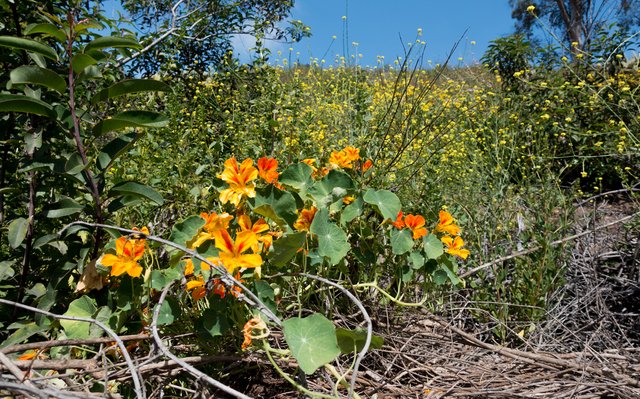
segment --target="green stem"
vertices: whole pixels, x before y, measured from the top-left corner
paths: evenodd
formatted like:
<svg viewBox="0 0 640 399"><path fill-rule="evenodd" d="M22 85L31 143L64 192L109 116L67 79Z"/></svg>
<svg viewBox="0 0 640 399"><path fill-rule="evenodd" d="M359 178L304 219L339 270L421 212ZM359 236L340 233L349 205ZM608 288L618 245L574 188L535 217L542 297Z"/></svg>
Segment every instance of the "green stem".
<svg viewBox="0 0 640 399"><path fill-rule="evenodd" d="M319 393L311 391L305 388L299 384L279 367L271 355L271 352L278 353L278 352L271 348L267 341L263 339L263 348L270 362L275 369L278 373L283 378L301 392L313 398L335 399L338 397Z"/></svg>
<svg viewBox="0 0 640 399"><path fill-rule="evenodd" d="M364 288L374 288L392 302L401 306L412 307L419 307L424 305L427 300L426 296L419 302L404 302L399 300L378 286L377 283L362 283L358 284L351 285L353 289Z"/></svg>

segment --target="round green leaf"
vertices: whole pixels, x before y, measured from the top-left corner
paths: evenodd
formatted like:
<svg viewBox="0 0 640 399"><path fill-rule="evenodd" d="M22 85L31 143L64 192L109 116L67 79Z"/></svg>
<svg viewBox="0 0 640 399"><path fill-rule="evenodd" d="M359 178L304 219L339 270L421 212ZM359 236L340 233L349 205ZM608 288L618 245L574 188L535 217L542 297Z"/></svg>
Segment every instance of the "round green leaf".
<svg viewBox="0 0 640 399"><path fill-rule="evenodd" d="M350 250L350 246L348 242L346 233L340 228L329 220L329 211L325 208L317 212L310 227L310 231L317 236L318 242L318 254L329 259L332 265L339 263Z"/></svg>
<svg viewBox="0 0 640 399"><path fill-rule="evenodd" d="M271 185L264 188L256 190L256 197L250 201L254 212L272 220L282 227L286 224L292 226L297 219L296 211L296 203L295 199L291 193L279 189Z"/></svg>
<svg viewBox="0 0 640 399"><path fill-rule="evenodd" d="M353 191L355 185L350 176L342 172L335 170L331 170L322 180L318 181L308 190L308 194L315 200L319 208L327 207L332 203L344 197Z"/></svg>
<svg viewBox="0 0 640 399"><path fill-rule="evenodd" d="M181 313L181 309L179 303L176 299L172 297L168 297L162 304L159 311L158 319L158 325L168 325L172 324L175 320L179 318Z"/></svg>
<svg viewBox="0 0 640 399"><path fill-rule="evenodd" d="M392 252L397 255L401 255L411 250L413 246L414 242L412 238L411 230L405 229L401 230L393 229L391 232L391 240Z"/></svg>
<svg viewBox="0 0 640 399"><path fill-rule="evenodd" d="M337 343L336 330L332 322L320 314L317 313L305 318L291 318L283 322L283 330L286 341L290 349L292 354L298 362L301 370L308 374L312 374L320 367L334 360L341 353Z"/></svg>
<svg viewBox="0 0 640 399"><path fill-rule="evenodd" d="M306 232L298 232L296 233L288 234L278 239L273 242L273 251L269 253L268 258L270 263L277 267L284 267L297 253L301 249L305 242L306 236Z"/></svg>
<svg viewBox="0 0 640 399"><path fill-rule="evenodd" d="M66 316L87 318L91 318L97 309L96 306L95 301L87 296L83 296L71 302L68 309L64 314ZM60 320L60 323L64 330L67 337L71 339L76 338L89 338L90 334L90 323L84 321Z"/></svg>
<svg viewBox="0 0 640 399"><path fill-rule="evenodd" d="M308 189L312 186L314 182L312 178L313 169L308 165L304 163L297 163L289 166L281 173L278 179L280 183L296 190L303 197L305 196Z"/></svg>
<svg viewBox="0 0 640 399"><path fill-rule="evenodd" d="M363 198L366 203L371 204L384 219L388 219L395 220L401 209L401 203L397 195L387 190L379 190L369 189L365 194Z"/></svg>
<svg viewBox="0 0 640 399"><path fill-rule="evenodd" d="M443 245L439 238L433 234L429 234L423 238L424 250L425 256L426 254L427 259L436 259L441 256L444 252Z"/></svg>

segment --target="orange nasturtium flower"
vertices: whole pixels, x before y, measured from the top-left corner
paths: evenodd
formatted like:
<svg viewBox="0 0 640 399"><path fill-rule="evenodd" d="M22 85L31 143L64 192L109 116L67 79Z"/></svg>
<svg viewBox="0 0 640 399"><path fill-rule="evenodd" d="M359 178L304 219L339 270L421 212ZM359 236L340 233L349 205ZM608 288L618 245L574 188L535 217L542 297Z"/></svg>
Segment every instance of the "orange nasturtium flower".
<svg viewBox="0 0 640 399"><path fill-rule="evenodd" d="M400 230L405 227L405 223L403 220L403 212L401 211L400 210L395 221L393 222L392 223L395 228L396 226L396 229Z"/></svg>
<svg viewBox="0 0 640 399"><path fill-rule="evenodd" d="M218 258L208 259L214 261L220 261L229 273L233 273L238 268L256 268L262 264L262 257L258 254L253 253L245 254L243 253L253 247L257 242L257 238L255 233L251 231L242 231L237 233L234 241L226 230L220 230L215 235L215 244L217 248L221 250Z"/></svg>
<svg viewBox="0 0 640 399"><path fill-rule="evenodd" d="M110 254L103 255L100 262L103 266L111 267L110 275L115 276L121 275L125 272L132 277L140 277L143 268L138 264L138 260L142 258L145 250L145 238L130 238L127 236L121 236L116 241L116 255ZM144 227L140 230L143 234L149 234L148 228Z"/></svg>
<svg viewBox="0 0 640 399"><path fill-rule="evenodd" d="M470 251L462 248L465 244L462 238L458 236L455 239L450 236L445 236L440 239L447 247L446 252L450 254L455 256L459 256L460 258L465 259L470 255Z"/></svg>
<svg viewBox="0 0 640 399"><path fill-rule="evenodd" d="M415 215L409 214L405 216L404 221L406 227L410 228L413 233L413 239L418 239L426 235L427 231L425 227L424 229L425 221L424 217L420 215Z"/></svg>
<svg viewBox="0 0 640 399"><path fill-rule="evenodd" d="M362 171L363 173L370 169L373 165L373 161L371 159L367 159L363 164L362 167Z"/></svg>
<svg viewBox="0 0 640 399"><path fill-rule="evenodd" d="M353 162L360 159L359 149L349 146L340 151L333 151L330 155L329 162L332 166L337 167L348 169L353 169Z"/></svg>
<svg viewBox="0 0 640 399"><path fill-rule="evenodd" d="M317 208L312 206L310 209L302 209L296 221L293 226L296 230L301 231L309 231L312 222L317 211Z"/></svg>
<svg viewBox="0 0 640 399"><path fill-rule="evenodd" d="M435 229L436 232L440 232L447 233L453 236L457 236L460 232L460 228L456 225L454 220L451 214L444 210L440 210L439 215L439 222Z"/></svg>
<svg viewBox="0 0 640 399"><path fill-rule="evenodd" d="M277 173L278 161L274 158L261 157L257 162L258 168L259 176L263 179L269 184L277 182L279 175L278 171Z"/></svg>
<svg viewBox="0 0 640 399"><path fill-rule="evenodd" d="M251 319L244 325L243 330L244 340L242 344L242 351L249 347L252 343L252 339L263 339L269 336L270 332L266 324L259 316L256 316Z"/></svg>
<svg viewBox="0 0 640 399"><path fill-rule="evenodd" d="M218 177L228 184L229 188L222 190L220 194L220 200L223 204L229 202L238 206L243 196L252 198L256 196L255 184L251 182L258 177L258 170L254 167L252 159L245 159L239 167L234 156L233 157L224 162L225 169Z"/></svg>
<svg viewBox="0 0 640 399"><path fill-rule="evenodd" d="M204 212L199 215L205 220L205 224L193 243L189 246L193 249L198 247L207 240L214 240L214 235L217 231L228 228L230 222L234 217L226 213L217 214L215 211L208 214Z"/></svg>
<svg viewBox="0 0 640 399"><path fill-rule="evenodd" d="M31 350L26 352L17 358L17 360L33 360L37 358L38 359L46 359L47 357L43 352L43 350Z"/></svg>

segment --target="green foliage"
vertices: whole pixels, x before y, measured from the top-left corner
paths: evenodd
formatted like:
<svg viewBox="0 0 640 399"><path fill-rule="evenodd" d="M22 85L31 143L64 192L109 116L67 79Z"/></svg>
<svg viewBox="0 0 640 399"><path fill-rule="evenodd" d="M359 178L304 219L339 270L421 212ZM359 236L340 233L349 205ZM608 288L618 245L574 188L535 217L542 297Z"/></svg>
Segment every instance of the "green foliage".
<svg viewBox="0 0 640 399"><path fill-rule="evenodd" d="M303 318L292 318L288 319L283 322L283 330L286 341L293 355L298 362L300 369L307 374L312 374L320 367L334 360L340 353L336 336L336 329L332 322L320 314L316 314Z"/></svg>
<svg viewBox="0 0 640 399"><path fill-rule="evenodd" d="M518 73L523 73L529 70L532 60L534 54L530 43L522 35L516 34L491 41L481 60L487 68L501 77L504 88L515 90L519 89L521 81L518 77Z"/></svg>

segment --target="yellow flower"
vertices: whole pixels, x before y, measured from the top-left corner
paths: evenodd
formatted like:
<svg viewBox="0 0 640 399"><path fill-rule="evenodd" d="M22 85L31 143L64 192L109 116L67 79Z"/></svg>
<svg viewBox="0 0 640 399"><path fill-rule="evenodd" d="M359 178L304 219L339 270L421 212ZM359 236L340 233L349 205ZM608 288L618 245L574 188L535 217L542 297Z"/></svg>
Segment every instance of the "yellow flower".
<svg viewBox="0 0 640 399"><path fill-rule="evenodd" d="M312 206L310 209L302 209L298 217L297 221L293 225L296 230L301 231L309 231L312 222L317 211L317 208Z"/></svg>
<svg viewBox="0 0 640 399"><path fill-rule="evenodd" d="M457 236L456 235L455 239L450 236L445 236L440 239L447 247L446 252L452 255L457 256L465 260L469 255L470 251L466 249L462 249L465 243L461 237Z"/></svg>
<svg viewBox="0 0 640 399"><path fill-rule="evenodd" d="M190 248L193 249L197 248L203 243L208 240L213 240L216 232L220 230L227 229L229 225L229 221L233 219L233 217L227 213L218 214L215 212L208 213L204 212L199 215L205 220L205 224L193 243L191 243Z"/></svg>
<svg viewBox="0 0 640 399"><path fill-rule="evenodd" d="M270 234L260 234L269 230L269 226L263 218L258 219L253 225L249 216L245 215L241 215L238 219L238 223L243 231L251 232L255 235L256 239L255 243L252 247L252 251L256 253L260 251L259 242L263 243L263 249L266 250L269 248L272 242L273 238Z"/></svg>
<svg viewBox="0 0 640 399"><path fill-rule="evenodd" d="M130 238L127 236L121 236L116 241L116 255L110 254L106 254L101 258L100 263L105 266L111 267L110 275L117 276L126 273L132 277L139 277L142 271L142 267L136 262L143 257L145 249L145 238ZM140 230L144 234L149 234L148 229L144 227Z"/></svg>
<svg viewBox="0 0 640 399"><path fill-rule="evenodd" d="M329 163L335 168L340 167L338 168L353 169L353 162L360 159L359 149L351 146L346 146L343 150L339 151L334 151L330 154Z"/></svg>
<svg viewBox="0 0 640 399"><path fill-rule="evenodd" d="M244 340L242 344L242 351L249 347L252 343L252 339L263 339L269 336L270 332L266 324L258 315L246 322L243 328L243 332Z"/></svg>
<svg viewBox="0 0 640 399"><path fill-rule="evenodd" d="M531 13L536 10L534 9L537 8L533 5L529 5L526 10L526 11Z"/></svg>
<svg viewBox="0 0 640 399"><path fill-rule="evenodd" d="M439 211L439 222L435 229L436 232L440 232L447 233L454 236L458 235L460 232L460 228L453 222L455 222L451 214L444 210Z"/></svg>
<svg viewBox="0 0 640 399"><path fill-rule="evenodd" d="M255 189L255 184L251 182L258 177L258 170L253 165L252 159L245 159L239 167L236 160L233 156L224 163L225 169L218 177L228 184L229 188L221 191L220 195L220 199L223 204L229 202L237 206L243 197L253 198L256 194Z"/></svg>
<svg viewBox="0 0 640 399"><path fill-rule="evenodd" d="M261 157L258 161L258 166L259 176L263 179L269 184L277 182L279 174L276 170L278 166L278 161L274 158Z"/></svg>
<svg viewBox="0 0 640 399"><path fill-rule="evenodd" d="M212 258L207 260L216 261L220 261L229 273L233 273L238 268L254 268L262 265L262 257L258 254L242 254L246 251L253 247L257 242L257 238L255 233L251 231L242 231L238 233L234 241L226 230L220 230L215 235L215 244L217 248L221 250L218 258Z"/></svg>

